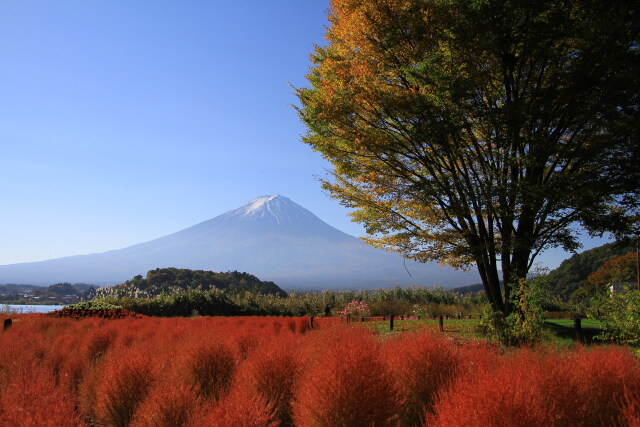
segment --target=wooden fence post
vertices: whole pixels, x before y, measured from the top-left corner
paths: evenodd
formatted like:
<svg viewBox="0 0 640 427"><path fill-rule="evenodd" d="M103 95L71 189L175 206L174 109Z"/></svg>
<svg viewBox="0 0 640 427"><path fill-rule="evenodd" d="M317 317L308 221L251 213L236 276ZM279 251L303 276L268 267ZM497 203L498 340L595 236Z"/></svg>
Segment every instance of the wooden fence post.
<svg viewBox="0 0 640 427"><path fill-rule="evenodd" d="M310 316L310 328L313 329L314 329L314 316Z"/></svg>
<svg viewBox="0 0 640 427"><path fill-rule="evenodd" d="M574 319L574 328L576 332L576 334L578 337L581 333L581 318L577 317L575 318Z"/></svg>
<svg viewBox="0 0 640 427"><path fill-rule="evenodd" d="M440 332L444 332L443 321L443 316L441 316L443 315L439 316L439 328Z"/></svg>
<svg viewBox="0 0 640 427"><path fill-rule="evenodd" d="M390 315L390 330L392 331L394 327L394 315Z"/></svg>

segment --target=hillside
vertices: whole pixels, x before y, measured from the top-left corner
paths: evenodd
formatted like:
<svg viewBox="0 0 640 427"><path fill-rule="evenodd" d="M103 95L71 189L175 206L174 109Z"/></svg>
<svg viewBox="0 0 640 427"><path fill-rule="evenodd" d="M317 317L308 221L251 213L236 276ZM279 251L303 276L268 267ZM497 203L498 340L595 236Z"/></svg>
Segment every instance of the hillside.
<svg viewBox="0 0 640 427"><path fill-rule="evenodd" d="M172 268L150 270L144 278L139 275L117 287L133 291L142 291L150 297L169 292L173 289L195 289L208 290L214 288L235 294L249 291L264 294L269 294L286 297L287 293L273 282L263 281L250 274L235 271L231 272L219 272Z"/></svg>
<svg viewBox="0 0 640 427"><path fill-rule="evenodd" d="M463 295L473 294L481 292L484 292L484 287L482 283L478 283L478 284L469 285L460 287L452 288L451 291L459 294L465 296Z"/></svg>
<svg viewBox="0 0 640 427"><path fill-rule="evenodd" d="M624 241L606 244L574 255L561 263L559 267L548 274L549 290L553 293L565 298L567 298L586 283L587 276L599 269L605 262L634 250L634 245L629 241Z"/></svg>

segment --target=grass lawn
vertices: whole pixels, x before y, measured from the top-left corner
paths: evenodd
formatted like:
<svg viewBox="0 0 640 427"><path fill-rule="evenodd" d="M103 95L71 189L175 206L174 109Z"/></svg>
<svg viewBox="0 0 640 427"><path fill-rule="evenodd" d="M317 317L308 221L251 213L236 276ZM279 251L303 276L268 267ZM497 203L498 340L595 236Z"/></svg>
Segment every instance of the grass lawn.
<svg viewBox="0 0 640 427"><path fill-rule="evenodd" d="M600 323L594 320L582 319L582 331L580 335L576 335L573 319L546 319L544 326L548 343L560 347L568 347L573 346L578 342L589 345L599 343L592 338L600 332ZM365 326L385 336L423 329L429 329L435 331L439 331L439 321L431 319L411 320L402 320L394 319L394 329L390 330L390 320L382 321L363 322ZM452 338L467 339L487 339L478 328L480 324L480 319L451 319L443 321L444 333Z"/></svg>
<svg viewBox="0 0 640 427"><path fill-rule="evenodd" d="M390 331L390 324L389 320L384 321L364 322L365 326L385 335L398 334L409 331L413 331L427 329L435 331L439 331L439 320L428 319L414 320L394 320L394 329ZM477 330L480 322L479 319L446 319L443 321L444 333L452 338L467 339L480 339L484 338L481 333Z"/></svg>

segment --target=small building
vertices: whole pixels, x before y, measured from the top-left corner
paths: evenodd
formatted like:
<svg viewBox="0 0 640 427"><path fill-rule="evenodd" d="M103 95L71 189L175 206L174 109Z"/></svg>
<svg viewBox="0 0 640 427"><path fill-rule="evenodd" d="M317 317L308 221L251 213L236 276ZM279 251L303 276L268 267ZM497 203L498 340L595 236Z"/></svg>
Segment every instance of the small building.
<svg viewBox="0 0 640 427"><path fill-rule="evenodd" d="M623 291L625 287L625 286L630 288L633 289L637 286L637 283L633 282L613 282L608 284L611 293L619 293Z"/></svg>

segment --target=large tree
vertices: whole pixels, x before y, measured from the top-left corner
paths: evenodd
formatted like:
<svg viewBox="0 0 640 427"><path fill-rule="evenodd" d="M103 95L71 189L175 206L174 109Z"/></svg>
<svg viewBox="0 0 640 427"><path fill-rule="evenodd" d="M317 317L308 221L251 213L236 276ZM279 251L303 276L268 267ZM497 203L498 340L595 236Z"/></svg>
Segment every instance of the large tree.
<svg viewBox="0 0 640 427"><path fill-rule="evenodd" d="M368 242L420 261L438 260L456 267L477 266L490 304L497 310L510 313L510 285L525 277L540 252L549 247L577 248L576 224L596 233L604 231L629 232L633 216L638 214L640 77L638 33L640 29L639 3L630 1L572 0L332 0L328 15L327 43L314 49L308 87L296 90L302 106L297 109L308 130L304 140L333 164L332 176L322 184L331 194L353 209L354 220L365 224ZM504 295L499 287L501 279L506 285Z"/></svg>

